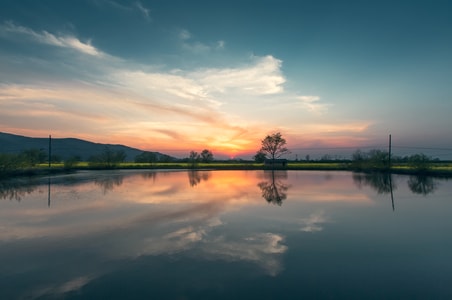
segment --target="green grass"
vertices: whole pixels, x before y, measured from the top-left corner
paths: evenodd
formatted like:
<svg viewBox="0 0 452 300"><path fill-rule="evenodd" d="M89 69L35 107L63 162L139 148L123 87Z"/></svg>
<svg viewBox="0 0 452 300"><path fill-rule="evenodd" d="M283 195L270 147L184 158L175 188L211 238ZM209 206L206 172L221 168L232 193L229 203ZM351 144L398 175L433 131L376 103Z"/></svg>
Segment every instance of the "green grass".
<svg viewBox="0 0 452 300"><path fill-rule="evenodd" d="M407 164L393 164L390 172L404 174L422 174L426 175L452 177L452 163L447 162L435 162L430 165L428 170L420 171ZM354 171L352 165L348 163L338 162L288 162L287 167L279 169L292 170L343 170ZM267 169L263 163L245 162L214 162L208 163L197 163L193 169L229 170L263 170ZM192 164L187 162L151 163L146 163L124 162L115 166L114 169L192 169ZM48 164L39 164L32 168L27 168L11 171L0 175L0 177L11 176L20 176L25 175L29 176L36 175L43 175L51 173L66 172L63 163L51 163L51 169L48 168ZM74 164L71 170L109 169L101 166L92 166L87 162L79 162ZM362 169L359 171L378 171L378 169Z"/></svg>

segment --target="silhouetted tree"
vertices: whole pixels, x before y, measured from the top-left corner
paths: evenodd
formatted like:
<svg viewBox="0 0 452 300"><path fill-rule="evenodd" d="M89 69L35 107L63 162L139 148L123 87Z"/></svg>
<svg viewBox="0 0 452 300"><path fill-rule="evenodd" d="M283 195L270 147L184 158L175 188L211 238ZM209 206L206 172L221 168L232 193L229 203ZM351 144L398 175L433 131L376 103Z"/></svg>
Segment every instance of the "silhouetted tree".
<svg viewBox="0 0 452 300"><path fill-rule="evenodd" d="M428 171L431 167L432 159L426 155L422 153L420 154L415 154L408 157L408 162L409 166L410 166L417 171L422 173Z"/></svg>
<svg viewBox="0 0 452 300"><path fill-rule="evenodd" d="M110 147L106 146L101 154L93 156L89 159L89 164L95 167L114 168L120 163L125 161L126 155L124 151L123 150L113 151Z"/></svg>
<svg viewBox="0 0 452 300"><path fill-rule="evenodd" d="M81 160L80 156L72 156L64 161L64 168L67 169L71 169Z"/></svg>
<svg viewBox="0 0 452 300"><path fill-rule="evenodd" d="M360 150L356 150L352 155L352 166L356 169L360 170L361 169L367 169L384 170L389 168L389 152L376 149L373 149L368 152L364 152Z"/></svg>
<svg viewBox="0 0 452 300"><path fill-rule="evenodd" d="M200 157L201 161L205 163L208 163L213 161L213 154L210 150L206 149L205 149L201 152Z"/></svg>
<svg viewBox="0 0 452 300"><path fill-rule="evenodd" d="M135 157L135 162L138 163L152 163L150 164L157 162L157 157L156 153L153 152L145 151Z"/></svg>
<svg viewBox="0 0 452 300"><path fill-rule="evenodd" d="M267 135L261 142L261 147L259 151L266 154L269 158L273 160L278 158L285 154L289 154L289 150L285 147L286 143L286 140L282 137L281 133L278 132L271 135Z"/></svg>
<svg viewBox="0 0 452 300"><path fill-rule="evenodd" d="M189 163L191 168L195 168L197 165L200 159L200 157L198 153L194 151L191 151L189 155L188 160Z"/></svg>
<svg viewBox="0 0 452 300"><path fill-rule="evenodd" d="M46 162L47 153L42 149L30 149L24 151L19 155L19 159L21 163L24 167L33 167L37 164Z"/></svg>
<svg viewBox="0 0 452 300"><path fill-rule="evenodd" d="M255 162L259 163L263 163L265 161L266 155L265 153L259 150L260 151L257 151L253 158Z"/></svg>

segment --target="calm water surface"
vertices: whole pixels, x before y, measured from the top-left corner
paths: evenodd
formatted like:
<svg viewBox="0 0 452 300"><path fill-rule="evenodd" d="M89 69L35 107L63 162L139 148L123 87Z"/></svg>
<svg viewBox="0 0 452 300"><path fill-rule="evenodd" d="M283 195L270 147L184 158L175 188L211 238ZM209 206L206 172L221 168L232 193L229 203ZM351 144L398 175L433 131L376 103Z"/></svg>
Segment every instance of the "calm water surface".
<svg viewBox="0 0 452 300"><path fill-rule="evenodd" d="M452 299L452 181L424 177L368 175L345 172L265 171L116 171L112 172L83 172L46 178L0 182L0 299Z"/></svg>

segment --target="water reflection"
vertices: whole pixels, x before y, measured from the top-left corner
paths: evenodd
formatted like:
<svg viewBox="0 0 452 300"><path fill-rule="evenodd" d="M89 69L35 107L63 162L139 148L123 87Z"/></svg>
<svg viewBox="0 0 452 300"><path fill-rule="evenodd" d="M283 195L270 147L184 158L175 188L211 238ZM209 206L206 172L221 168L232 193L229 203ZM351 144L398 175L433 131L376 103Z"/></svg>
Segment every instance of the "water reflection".
<svg viewBox="0 0 452 300"><path fill-rule="evenodd" d="M438 182L432 177L424 176L420 175L422 176L410 176L410 177L408 181L408 185L411 191L416 194L427 195L432 193L436 190L438 186Z"/></svg>
<svg viewBox="0 0 452 300"><path fill-rule="evenodd" d="M115 175L117 176L104 176L97 178L94 180L94 184L100 186L104 195L108 192L112 190L113 190L114 187L118 187L122 185L124 176L120 175Z"/></svg>
<svg viewBox="0 0 452 300"><path fill-rule="evenodd" d="M368 186L375 190L379 194L388 194L397 189L397 186L393 182L391 173L384 173L377 172L373 173L353 173L353 180L360 189L364 186Z"/></svg>
<svg viewBox="0 0 452 300"><path fill-rule="evenodd" d="M262 197L268 202L276 205L281 206L283 201L287 198L287 191L290 186L281 180L287 180L288 174L287 176L287 171L277 171L271 170L273 171L264 171L264 177L268 180L258 183L258 187L260 188L262 193Z"/></svg>
<svg viewBox="0 0 452 300"><path fill-rule="evenodd" d="M35 183L29 181L25 182L16 180L12 181L0 181L0 199L21 201L27 194L31 194L36 188Z"/></svg>
<svg viewBox="0 0 452 300"><path fill-rule="evenodd" d="M305 283L302 298L318 298L318 291L331 290L331 295L342 295L321 298L372 298L377 290L387 295L399 287L383 281L387 273L394 274L401 286L413 290L411 282L425 276L427 293L447 286L440 276L452 275L441 260L450 261L448 233L452 230L452 223L447 216L452 204L449 200L452 186L444 184L435 205L426 205L421 197L404 197L411 190L399 188L400 202L409 209L385 219L386 203L381 203L371 190L358 191L355 185L373 187L385 194L393 179L373 178L345 172L239 171L163 172L138 172L86 173L78 175L47 177L27 186L31 189L21 196L21 204L11 201L0 201L0 257L9 257L0 264L0 299L7 299L116 299L120 298L173 299L280 299L300 292L300 284ZM431 189L431 182L424 179L394 176L398 183L409 179L424 191ZM360 297L346 297L344 290L355 290L357 286L368 286L370 291L361 291ZM20 184L8 189L5 184L0 184L2 195L16 195L4 191L21 190ZM54 198L51 209L45 205L46 192ZM268 202L283 207L275 209L263 202L262 197ZM121 289L134 291L125 297ZM338 278L348 278L338 284ZM153 295L151 290L163 293Z"/></svg>
<svg viewBox="0 0 452 300"><path fill-rule="evenodd" d="M373 173L364 173L366 174L358 173L353 173L353 179L355 183L361 189L363 185L368 186L376 190L378 194L390 194L392 207L392 210L395 211L394 195L393 191L397 189L397 186L393 182L392 178L392 174L388 173L375 172Z"/></svg>
<svg viewBox="0 0 452 300"><path fill-rule="evenodd" d="M154 182L156 181L158 172L156 171L152 172L145 172L140 175L145 179L152 179L153 183Z"/></svg>
<svg viewBox="0 0 452 300"><path fill-rule="evenodd" d="M190 186L193 187L197 185L202 181L207 181L209 178L211 173L208 171L189 170L188 173L187 171Z"/></svg>

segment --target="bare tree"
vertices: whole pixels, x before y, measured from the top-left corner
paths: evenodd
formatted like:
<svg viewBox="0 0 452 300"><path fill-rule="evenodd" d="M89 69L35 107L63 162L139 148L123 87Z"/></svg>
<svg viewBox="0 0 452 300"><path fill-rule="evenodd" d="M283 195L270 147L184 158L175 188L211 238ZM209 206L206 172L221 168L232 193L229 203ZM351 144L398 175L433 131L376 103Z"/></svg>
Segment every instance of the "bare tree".
<svg viewBox="0 0 452 300"><path fill-rule="evenodd" d="M262 145L260 150L259 151L266 154L266 155L273 160L278 158L285 154L286 154L290 153L288 149L285 147L286 143L286 140L282 137L281 133L278 132L271 135L268 135L261 141Z"/></svg>

